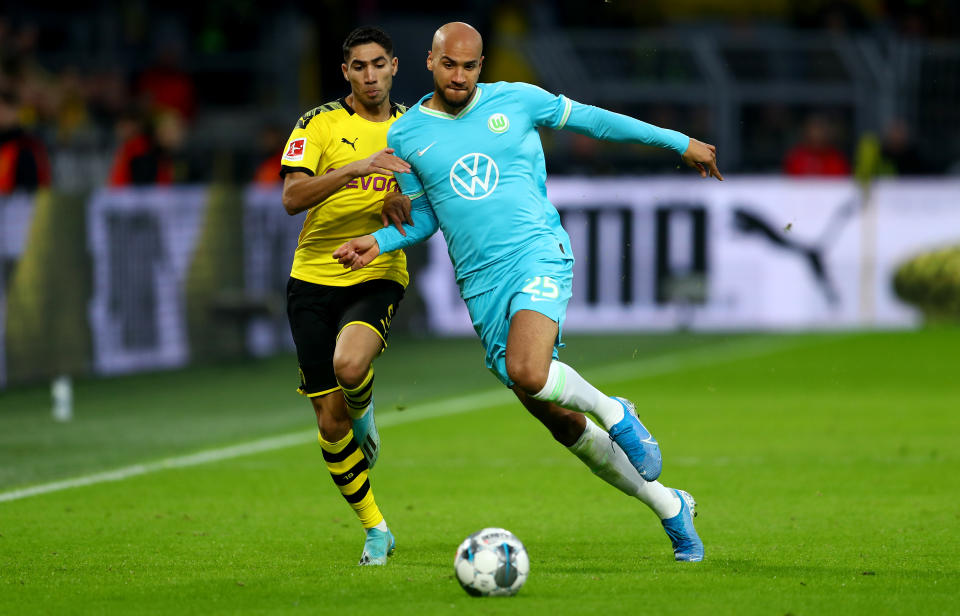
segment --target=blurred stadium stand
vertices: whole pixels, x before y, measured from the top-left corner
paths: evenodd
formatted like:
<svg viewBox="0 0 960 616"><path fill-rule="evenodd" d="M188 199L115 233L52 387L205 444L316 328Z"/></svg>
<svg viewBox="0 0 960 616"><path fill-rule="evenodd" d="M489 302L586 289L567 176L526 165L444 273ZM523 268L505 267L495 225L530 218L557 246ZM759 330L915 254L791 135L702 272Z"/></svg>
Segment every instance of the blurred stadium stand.
<svg viewBox="0 0 960 616"><path fill-rule="evenodd" d="M801 139L806 119L816 115L829 123L829 139L855 168L866 143L874 143L886 163L873 165L878 172L921 175L960 174L960 3L943 0L781 0L521 1L477 0L451 10L448 3L422 2L402 10L383 0L255 3L251 2L114 2L105 0L53 11L20 3L0 14L0 87L14 88L21 97L20 123L47 145L53 171L52 190L0 196L0 339L0 386L66 372L115 371L96 364L96 351L115 334L137 346L152 336L181 336L190 343L158 363L132 357L125 366L180 365L183 361L289 349L279 298L299 220L271 215L270 152L303 110L347 93L339 69L341 40L356 24L377 23L393 35L401 63L393 98L411 104L432 87L422 63L434 28L458 18L476 24L486 38L485 80L528 80L581 101L622 112L717 143L724 173L780 175L786 152ZM567 133L544 133L549 171L559 175L662 174L676 172L674 159L660 151L595 142ZM184 185L184 192L140 200L103 190L126 134L124 120L143 117L171 165L171 185ZM159 252L189 309L185 322L170 324L158 312L151 333L110 321L110 302L150 314L158 310L136 267L151 267L149 252ZM423 328L417 297L409 297L397 328ZM129 289L131 297L101 297L97 275L109 270L118 282L110 291ZM171 244L163 233L177 235L176 223L189 226L180 235L198 234L196 253L173 254L195 240ZM414 268L426 258L424 251L412 257Z"/></svg>

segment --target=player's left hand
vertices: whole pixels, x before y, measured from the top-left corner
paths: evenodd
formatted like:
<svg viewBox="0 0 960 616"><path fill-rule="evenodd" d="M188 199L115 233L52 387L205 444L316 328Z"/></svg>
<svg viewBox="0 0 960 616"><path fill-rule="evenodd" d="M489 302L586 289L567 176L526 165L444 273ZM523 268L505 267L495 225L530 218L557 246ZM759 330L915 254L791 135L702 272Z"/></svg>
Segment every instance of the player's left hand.
<svg viewBox="0 0 960 616"><path fill-rule="evenodd" d="M346 242L334 251L333 256L345 268L355 271L367 265L380 254L379 244L372 235L367 235L352 239Z"/></svg>
<svg viewBox="0 0 960 616"><path fill-rule="evenodd" d="M406 233L402 226L404 222L412 226L414 225L411 213L411 202L409 198L398 192L391 192L385 196L381 213L382 224L385 228L392 223L402 235L406 237Z"/></svg>
<svg viewBox="0 0 960 616"><path fill-rule="evenodd" d="M691 137L687 149L682 155L682 160L689 166L698 171L703 178L714 177L721 181L724 179L718 169L716 162L716 146L702 142Z"/></svg>

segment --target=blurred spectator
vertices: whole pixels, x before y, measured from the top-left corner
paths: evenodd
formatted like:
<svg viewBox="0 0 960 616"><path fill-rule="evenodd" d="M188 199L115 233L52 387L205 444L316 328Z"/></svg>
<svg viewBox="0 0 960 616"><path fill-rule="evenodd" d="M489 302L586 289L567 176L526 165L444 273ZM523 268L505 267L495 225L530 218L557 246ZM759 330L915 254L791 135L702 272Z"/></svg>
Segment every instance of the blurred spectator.
<svg viewBox="0 0 960 616"><path fill-rule="evenodd" d="M954 38L960 33L960 4L955 0L883 0L883 8L895 29L907 36L921 37Z"/></svg>
<svg viewBox="0 0 960 616"><path fill-rule="evenodd" d="M138 82L138 93L145 98L145 102L155 111L176 111L184 120L193 119L196 105L194 84L190 76L180 68L180 51L175 45L168 45L160 51L156 63L144 71Z"/></svg>
<svg viewBox="0 0 960 616"><path fill-rule="evenodd" d="M35 190L40 187L48 187L51 183L51 171L46 148L40 141L26 132L21 124L19 98L12 88L0 86L0 194L9 194L18 189Z"/></svg>
<svg viewBox="0 0 960 616"><path fill-rule="evenodd" d="M537 76L522 48L522 42L529 37L530 28L526 16L519 6L512 2L502 2L493 12L491 29L494 34L491 42L487 47L483 70L485 80L494 81L520 81L530 83L538 83Z"/></svg>
<svg viewBox="0 0 960 616"><path fill-rule="evenodd" d="M802 140L787 153L783 166L785 174L795 176L846 176L852 172L847 158L832 144L831 126L823 116L814 114L808 117L804 126Z"/></svg>
<svg viewBox="0 0 960 616"><path fill-rule="evenodd" d="M922 175L936 172L929 160L917 146L913 139L910 128L904 120L898 118L889 123L884 132L881 144L879 174L884 175Z"/></svg>
<svg viewBox="0 0 960 616"><path fill-rule="evenodd" d="M127 112L117 121L116 130L117 141L120 145L109 176L108 185L114 187L155 184L166 185L173 183L175 174L172 152L182 138L182 124L176 114L169 114L157 122L151 122L138 112Z"/></svg>
<svg viewBox="0 0 960 616"><path fill-rule="evenodd" d="M848 0L809 0L795 3L789 9L792 14L792 24L798 27L827 30L839 34L854 30L859 30L864 28L870 23L864 9L870 9L874 14L878 12L876 7L867 7L862 4Z"/></svg>
<svg viewBox="0 0 960 616"><path fill-rule="evenodd" d="M254 182L261 186L280 185L282 181L280 174L281 159L286 140L286 136L273 126L267 126L261 132L259 138L259 146L261 161L254 174Z"/></svg>

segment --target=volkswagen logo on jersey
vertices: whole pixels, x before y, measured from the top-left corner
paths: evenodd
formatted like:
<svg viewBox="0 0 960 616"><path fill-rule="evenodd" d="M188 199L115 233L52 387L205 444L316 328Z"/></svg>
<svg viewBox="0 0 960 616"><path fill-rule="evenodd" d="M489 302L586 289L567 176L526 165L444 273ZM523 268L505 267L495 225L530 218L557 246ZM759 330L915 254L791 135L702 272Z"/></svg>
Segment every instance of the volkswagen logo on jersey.
<svg viewBox="0 0 960 616"><path fill-rule="evenodd" d="M469 200L478 200L489 196L495 189L499 180L499 171L495 162L488 155L481 153L471 153L463 156L456 161L450 171L450 183L455 192L462 197Z"/></svg>

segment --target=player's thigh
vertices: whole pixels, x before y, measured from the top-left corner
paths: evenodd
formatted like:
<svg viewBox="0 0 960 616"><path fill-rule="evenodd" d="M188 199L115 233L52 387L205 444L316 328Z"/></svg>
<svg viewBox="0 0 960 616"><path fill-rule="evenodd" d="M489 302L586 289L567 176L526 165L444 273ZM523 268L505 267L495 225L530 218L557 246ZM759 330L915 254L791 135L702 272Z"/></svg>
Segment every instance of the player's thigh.
<svg viewBox="0 0 960 616"><path fill-rule="evenodd" d="M513 314L510 322L506 347L506 358L508 369L513 365L520 364L525 366L532 365L548 369L557 338L559 329L557 321L543 313L528 309L520 309Z"/></svg>
<svg viewBox="0 0 960 616"><path fill-rule="evenodd" d="M505 274L503 283L499 287L465 300L475 330L484 346L486 367L507 387L512 387L515 383L508 373L506 359L512 320L521 311L529 310L544 316L555 324L556 330L551 329L551 337L542 341L546 349L526 350L530 357L540 357L541 365L549 366L549 360L556 357L556 345L560 344L560 336L567 303L571 294L572 262L533 259L529 266L519 271ZM522 350L522 344L518 344L510 350ZM521 325L521 334L526 333Z"/></svg>
<svg viewBox="0 0 960 616"><path fill-rule="evenodd" d="M287 287L287 313L297 354L300 376L299 392L311 398L324 396L339 389L333 367L333 360L340 320L342 319L343 289L315 284L291 278ZM314 407L319 413L320 409L315 403Z"/></svg>
<svg viewBox="0 0 960 616"><path fill-rule="evenodd" d="M507 341L507 354L513 358L530 361L546 357L547 364L561 341L561 333L567 305L572 293L572 263L568 261L540 260L531 264L522 280L513 284L515 291L511 296L508 310L509 330Z"/></svg>
<svg viewBox="0 0 960 616"><path fill-rule="evenodd" d="M340 321L334 359L334 364L339 376L356 377L356 373L361 372L360 377L365 375L370 364L388 345L390 328L404 294L404 289L401 284L388 280L375 280L362 283L351 288L351 296L349 304L345 307Z"/></svg>

